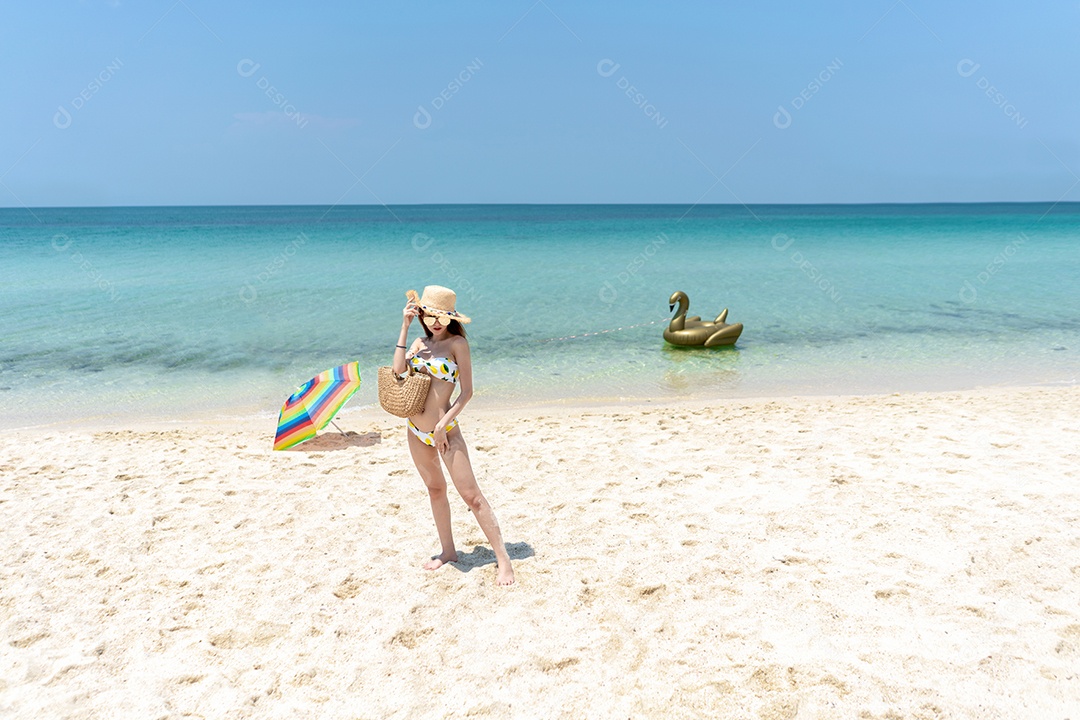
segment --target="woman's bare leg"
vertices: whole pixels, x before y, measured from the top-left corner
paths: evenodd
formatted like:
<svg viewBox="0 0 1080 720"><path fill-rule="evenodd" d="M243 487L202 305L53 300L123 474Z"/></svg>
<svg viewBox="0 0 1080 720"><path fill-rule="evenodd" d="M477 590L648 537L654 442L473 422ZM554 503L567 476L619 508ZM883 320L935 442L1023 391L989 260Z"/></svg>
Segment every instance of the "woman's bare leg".
<svg viewBox="0 0 1080 720"><path fill-rule="evenodd" d="M496 582L500 585L509 585L514 583L514 574L510 560L504 545L499 525L493 511L481 492L475 479L464 440L459 428L455 428L447 433L449 448L441 455L456 488L462 498L473 512L496 556L498 565Z"/></svg>
<svg viewBox="0 0 1080 720"><path fill-rule="evenodd" d="M410 451L416 467L428 490L431 507L441 546L441 553L424 564L424 569L433 570L448 562L456 562L458 559L452 535L450 507L447 496L447 485L440 466L436 450L420 441L411 431L406 430Z"/></svg>

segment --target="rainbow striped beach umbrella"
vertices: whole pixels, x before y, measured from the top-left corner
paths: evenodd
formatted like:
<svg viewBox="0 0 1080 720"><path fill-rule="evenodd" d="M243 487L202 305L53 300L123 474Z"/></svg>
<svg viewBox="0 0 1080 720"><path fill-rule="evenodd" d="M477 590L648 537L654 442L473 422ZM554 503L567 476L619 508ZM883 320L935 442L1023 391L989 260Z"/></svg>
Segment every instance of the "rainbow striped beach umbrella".
<svg viewBox="0 0 1080 720"><path fill-rule="evenodd" d="M314 437L318 431L325 427L350 397L359 389L361 381L357 360L322 372L298 388L284 403L280 412L273 450L285 450Z"/></svg>

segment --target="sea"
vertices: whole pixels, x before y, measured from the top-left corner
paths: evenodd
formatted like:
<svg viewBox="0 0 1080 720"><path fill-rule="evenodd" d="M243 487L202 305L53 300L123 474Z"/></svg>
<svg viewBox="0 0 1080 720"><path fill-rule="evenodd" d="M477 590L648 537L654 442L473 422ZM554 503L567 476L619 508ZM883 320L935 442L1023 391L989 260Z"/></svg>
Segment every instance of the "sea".
<svg viewBox="0 0 1080 720"><path fill-rule="evenodd" d="M302 383L324 369L358 359L363 385L348 407L375 405L377 367L391 363L407 291L436 283L456 290L458 309L474 320L467 327L474 368L474 403L489 407L593 405L692 398L723 404L737 398L959 390L984 387L1076 385L1080 371L1080 203L990 203L982 204L792 205L496 205L0 208L0 428L262 416L275 419L282 402ZM735 346L710 349L674 347L663 341L673 292L688 294L691 314L712 320L724 308L745 329Z"/></svg>

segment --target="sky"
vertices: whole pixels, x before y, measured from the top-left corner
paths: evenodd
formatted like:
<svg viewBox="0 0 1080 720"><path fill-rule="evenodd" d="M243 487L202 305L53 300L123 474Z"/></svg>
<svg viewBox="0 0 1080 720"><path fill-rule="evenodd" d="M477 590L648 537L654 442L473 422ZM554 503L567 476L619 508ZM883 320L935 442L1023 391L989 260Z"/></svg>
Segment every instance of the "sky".
<svg viewBox="0 0 1080 720"><path fill-rule="evenodd" d="M6 67L0 75L0 207L172 205L495 203L799 203L1080 201L1080 1L1002 2L895 0L748 3L533 0L377 3L211 2L207 0L2 2L0 6L0 40Z"/></svg>

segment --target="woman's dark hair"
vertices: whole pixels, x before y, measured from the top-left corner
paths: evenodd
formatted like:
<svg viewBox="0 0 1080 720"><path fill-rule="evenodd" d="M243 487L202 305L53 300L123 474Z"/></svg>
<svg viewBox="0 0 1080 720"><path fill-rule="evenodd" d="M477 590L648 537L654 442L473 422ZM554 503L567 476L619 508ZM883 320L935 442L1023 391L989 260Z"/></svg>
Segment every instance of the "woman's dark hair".
<svg viewBox="0 0 1080 720"><path fill-rule="evenodd" d="M465 329L457 320L451 319L447 329L450 334L457 335L463 337L467 337ZM423 320L425 315L422 309L419 312L420 323L427 338L433 337L433 333Z"/></svg>

